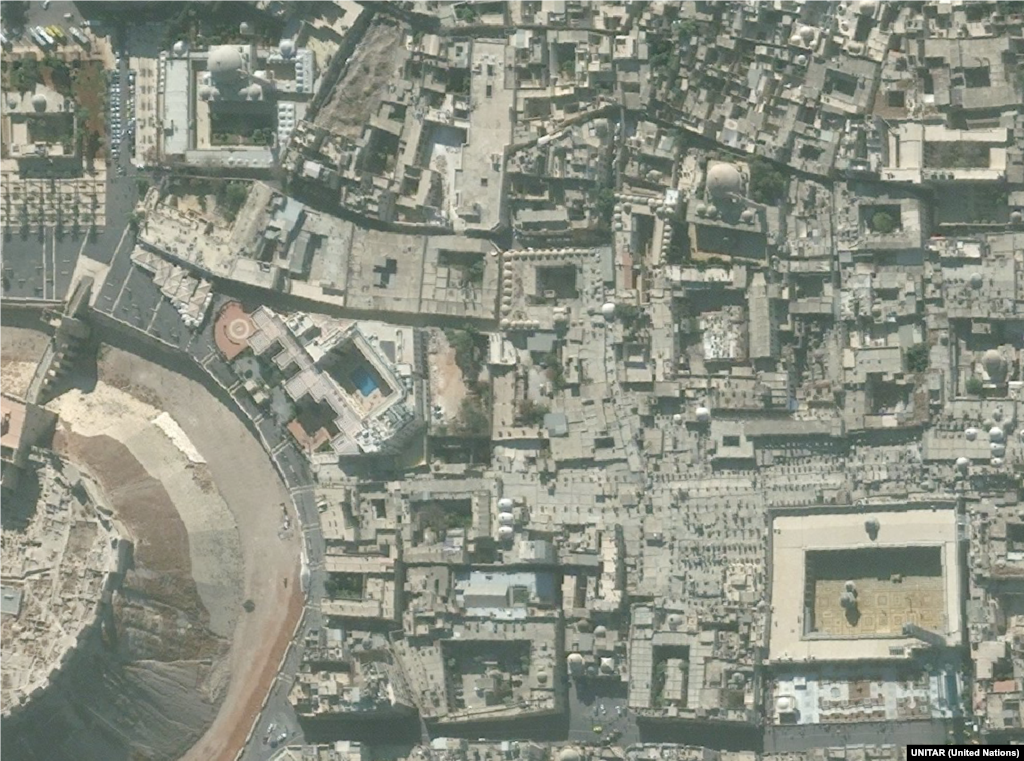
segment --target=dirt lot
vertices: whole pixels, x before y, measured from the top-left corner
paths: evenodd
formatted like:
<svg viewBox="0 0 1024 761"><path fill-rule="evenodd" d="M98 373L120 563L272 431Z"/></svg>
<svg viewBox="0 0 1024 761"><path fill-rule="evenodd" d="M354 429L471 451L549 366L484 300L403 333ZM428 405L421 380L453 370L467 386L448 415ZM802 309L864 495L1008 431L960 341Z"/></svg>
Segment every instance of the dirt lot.
<svg viewBox="0 0 1024 761"><path fill-rule="evenodd" d="M3 334L3 348L0 360L0 386L4 393L23 398L27 390L38 361L44 352L47 342L47 336L39 331L4 326L2 330Z"/></svg>
<svg viewBox="0 0 1024 761"><path fill-rule="evenodd" d="M458 416L461 404L468 392L461 371L455 361L455 351L449 344L443 332L435 329L430 336L428 356L431 390L431 404L443 407L444 420L431 418L439 424L451 424Z"/></svg>
<svg viewBox="0 0 1024 761"><path fill-rule="evenodd" d="M335 88L331 98L320 111L315 123L336 133L353 138L359 137L371 118L376 114L387 86L401 70L407 55L404 45L404 35L400 27L388 19L379 16L374 21L357 47L340 82Z"/></svg>

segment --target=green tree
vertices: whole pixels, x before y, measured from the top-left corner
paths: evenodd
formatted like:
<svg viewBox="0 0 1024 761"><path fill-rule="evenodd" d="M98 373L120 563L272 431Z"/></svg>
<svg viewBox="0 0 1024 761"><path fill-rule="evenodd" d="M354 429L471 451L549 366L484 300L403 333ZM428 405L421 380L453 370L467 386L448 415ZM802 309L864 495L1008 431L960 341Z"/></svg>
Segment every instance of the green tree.
<svg viewBox="0 0 1024 761"><path fill-rule="evenodd" d="M885 211L878 211L871 216L870 225L872 231L884 234L890 233L897 229L896 221L892 215Z"/></svg>
<svg viewBox="0 0 1024 761"><path fill-rule="evenodd" d="M601 226L610 229L612 217L616 202L616 197L614 189L604 185L600 185L597 190L594 199L594 208L595 216Z"/></svg>
<svg viewBox="0 0 1024 761"><path fill-rule="evenodd" d="M921 343L915 345L908 349L906 353L908 369L912 372L917 373L921 373L927 371L929 364L929 347L927 343Z"/></svg>
<svg viewBox="0 0 1024 761"><path fill-rule="evenodd" d="M544 418L550 411L548 407L541 403L536 403L529 399L525 399L519 406L516 417L516 424L522 426L540 426L543 422Z"/></svg>
<svg viewBox="0 0 1024 761"><path fill-rule="evenodd" d="M467 274L469 282L479 284L483 282L486 269L486 262L482 257L472 263L467 269Z"/></svg>
<svg viewBox="0 0 1024 761"><path fill-rule="evenodd" d="M983 383L977 376L971 376L966 383L966 393L977 396L982 394L983 390Z"/></svg>
<svg viewBox="0 0 1024 761"><path fill-rule="evenodd" d="M762 158L757 158L750 162L750 195L756 202L767 205L774 205L780 203L785 197L788 179L774 164Z"/></svg>
<svg viewBox="0 0 1024 761"><path fill-rule="evenodd" d="M477 380L482 368L479 344L480 336L472 327L464 330L446 330L445 334L449 343L455 351L456 364L460 369L467 384L474 384Z"/></svg>
<svg viewBox="0 0 1024 761"><path fill-rule="evenodd" d="M483 436L489 434L491 422L490 415L483 402L478 396L470 394L465 397L460 406L460 410L456 428L459 433L466 435Z"/></svg>

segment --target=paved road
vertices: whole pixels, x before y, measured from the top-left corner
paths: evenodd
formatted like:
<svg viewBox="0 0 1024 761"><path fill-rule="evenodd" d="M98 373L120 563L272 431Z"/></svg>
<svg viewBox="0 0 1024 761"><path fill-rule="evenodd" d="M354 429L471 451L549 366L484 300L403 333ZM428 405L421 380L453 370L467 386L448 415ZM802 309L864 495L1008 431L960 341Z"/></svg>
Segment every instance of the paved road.
<svg viewBox="0 0 1024 761"><path fill-rule="evenodd" d="M621 685L605 686L600 682L592 680L582 680L571 683L568 695L568 707L570 714L569 741L599 744L606 738L613 735L615 745L625 745L639 742L640 735L635 716L628 708L626 690ZM600 727L602 732L594 732L594 727Z"/></svg>

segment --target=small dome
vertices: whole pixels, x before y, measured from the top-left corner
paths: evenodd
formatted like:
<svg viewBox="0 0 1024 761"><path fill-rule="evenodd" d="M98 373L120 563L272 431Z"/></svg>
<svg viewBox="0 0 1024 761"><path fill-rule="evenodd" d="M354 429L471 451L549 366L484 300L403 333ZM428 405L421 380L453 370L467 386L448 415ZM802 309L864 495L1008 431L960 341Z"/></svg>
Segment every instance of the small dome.
<svg viewBox="0 0 1024 761"><path fill-rule="evenodd" d="M1004 444L995 442L991 442L990 445L990 452L993 457L1004 457L1006 449Z"/></svg>
<svg viewBox="0 0 1024 761"><path fill-rule="evenodd" d="M257 83L254 82L242 90L247 100L260 100L263 95L262 87Z"/></svg>
<svg viewBox="0 0 1024 761"><path fill-rule="evenodd" d="M677 413L672 416L672 418L673 422L678 423L682 422L683 421L683 417L681 414Z"/></svg>
<svg viewBox="0 0 1024 761"><path fill-rule="evenodd" d="M700 405L695 412L696 418L698 422L705 423L709 421L711 417L711 411L706 407Z"/></svg>
<svg viewBox="0 0 1024 761"><path fill-rule="evenodd" d="M797 34L793 34L789 39L789 43L794 46L801 45L802 41L801 37Z"/></svg>
<svg viewBox="0 0 1024 761"><path fill-rule="evenodd" d="M1005 436L1004 432L1001 428L997 426L993 426L989 431L989 435L990 441L997 442L1002 442L1005 440Z"/></svg>
<svg viewBox="0 0 1024 761"><path fill-rule="evenodd" d="M1009 216L1011 223L1018 224L1024 222L1024 212L1018 210L1014 210Z"/></svg>
<svg viewBox="0 0 1024 761"><path fill-rule="evenodd" d="M808 60L807 56L803 54L800 54L795 57L794 61L797 65L802 66L807 65Z"/></svg>
<svg viewBox="0 0 1024 761"><path fill-rule="evenodd" d="M295 45L293 41L289 39L281 41L279 45L279 51L282 57L287 58L292 58L295 54Z"/></svg>
<svg viewBox="0 0 1024 761"><path fill-rule="evenodd" d="M569 747L562 749L558 756L558 761L581 761L581 757L579 752L574 748Z"/></svg>
<svg viewBox="0 0 1024 761"><path fill-rule="evenodd" d="M581 633L589 633L593 631L593 627L591 623L588 619L580 619L576 624L576 630Z"/></svg>
<svg viewBox="0 0 1024 761"><path fill-rule="evenodd" d="M698 203L695 207L695 211L697 215L702 217L707 215L707 210L708 208L706 204L702 203Z"/></svg>
<svg viewBox="0 0 1024 761"><path fill-rule="evenodd" d="M217 89L210 85L204 85L199 88L198 93L201 100L208 101L215 99L219 93Z"/></svg>
<svg viewBox="0 0 1024 761"><path fill-rule="evenodd" d="M976 440L978 433L977 429L973 427L970 427L965 430L965 436L967 440L972 441Z"/></svg>
<svg viewBox="0 0 1024 761"><path fill-rule="evenodd" d="M796 711L797 704L795 699L793 696L783 695L777 698L776 703L776 709L778 713L792 713Z"/></svg>
<svg viewBox="0 0 1024 761"><path fill-rule="evenodd" d="M218 46L211 49L208 59L207 67L212 76L216 78L229 79L238 75L238 72L245 68L245 60L236 46Z"/></svg>
<svg viewBox="0 0 1024 761"><path fill-rule="evenodd" d="M546 684L548 680L548 676L547 672L542 671L537 673L537 679L538 683L542 684Z"/></svg>
<svg viewBox="0 0 1024 761"><path fill-rule="evenodd" d="M877 0L860 0L855 5L855 11L859 14L865 16L870 16L874 14L878 6Z"/></svg>
<svg viewBox="0 0 1024 761"><path fill-rule="evenodd" d="M504 497L498 500L498 505L499 509L503 510L507 510L512 508L514 504L512 498Z"/></svg>
<svg viewBox="0 0 1024 761"><path fill-rule="evenodd" d="M567 663L571 669L577 669L582 667L585 662L584 657L579 653L571 653L567 658Z"/></svg>
<svg viewBox="0 0 1024 761"><path fill-rule="evenodd" d="M983 276L979 273L975 273L970 276L970 285L975 288L979 288L983 285L984 281Z"/></svg>
<svg viewBox="0 0 1024 761"><path fill-rule="evenodd" d="M600 637L607 636L607 628L603 625L598 625L594 630L594 635Z"/></svg>
<svg viewBox="0 0 1024 761"><path fill-rule="evenodd" d="M499 515L499 521L502 525L511 526L514 522L514 517L513 513L509 512L500 512Z"/></svg>
<svg viewBox="0 0 1024 761"><path fill-rule="evenodd" d="M183 40L179 40L173 44L172 48L172 52L175 56L182 57L186 55L188 51L188 46L186 41Z"/></svg>
<svg viewBox="0 0 1024 761"><path fill-rule="evenodd" d="M756 218L756 212L752 209L748 208L743 210L740 215L741 222L749 223L753 223Z"/></svg>
<svg viewBox="0 0 1024 761"><path fill-rule="evenodd" d="M610 319L614 317L616 309L616 305L612 302L606 302L601 308L601 313L606 319Z"/></svg>
<svg viewBox="0 0 1024 761"><path fill-rule="evenodd" d="M1006 371L1006 362L1000 351L993 349L989 349L983 355L982 360L982 364L987 374L993 379L1002 378Z"/></svg>
<svg viewBox="0 0 1024 761"><path fill-rule="evenodd" d="M674 630L683 624L683 619L681 615L674 613L667 616L667 622L670 628Z"/></svg>
<svg viewBox="0 0 1024 761"><path fill-rule="evenodd" d="M603 657L600 662L600 672L607 674L611 674L615 672L615 664L614 659L607 657Z"/></svg>
<svg viewBox="0 0 1024 761"><path fill-rule="evenodd" d="M245 36L252 34L252 27L248 22L242 21L239 26L239 34Z"/></svg>
<svg viewBox="0 0 1024 761"><path fill-rule="evenodd" d="M810 44L814 39L816 35L816 30L810 26L804 25L799 28L798 35L805 44Z"/></svg>
<svg viewBox="0 0 1024 761"><path fill-rule="evenodd" d="M45 111L48 105L45 95L38 93L33 96L31 100L31 104L34 109L39 112Z"/></svg>
<svg viewBox="0 0 1024 761"><path fill-rule="evenodd" d="M718 162L709 168L706 183L706 188L709 194L716 198L726 198L734 194L741 194L743 190L743 176L735 165L725 162Z"/></svg>
<svg viewBox="0 0 1024 761"><path fill-rule="evenodd" d="M990 460L990 464L994 467L1001 467L1004 461L1002 457L994 457Z"/></svg>
<svg viewBox="0 0 1024 761"><path fill-rule="evenodd" d="M501 525L498 530L498 535L499 539L503 540L507 540L511 539L514 534L514 531L512 527L505 525Z"/></svg>
<svg viewBox="0 0 1024 761"><path fill-rule="evenodd" d="M719 210L715 205L711 204L707 206L707 216L713 219L719 217Z"/></svg>
<svg viewBox="0 0 1024 761"><path fill-rule="evenodd" d="M964 470L970 465L970 461L967 457L961 456L956 459L956 465L959 469Z"/></svg>

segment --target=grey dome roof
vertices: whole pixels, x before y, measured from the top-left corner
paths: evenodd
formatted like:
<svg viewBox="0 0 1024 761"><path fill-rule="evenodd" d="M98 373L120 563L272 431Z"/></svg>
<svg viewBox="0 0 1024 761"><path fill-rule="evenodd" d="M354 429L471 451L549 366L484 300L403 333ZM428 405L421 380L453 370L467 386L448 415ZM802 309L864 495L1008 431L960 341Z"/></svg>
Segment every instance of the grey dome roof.
<svg viewBox="0 0 1024 761"><path fill-rule="evenodd" d="M41 93L36 93L31 100L31 104L36 111L45 111L48 105L46 97Z"/></svg>
<svg viewBox="0 0 1024 761"><path fill-rule="evenodd" d="M235 76L238 71L245 68L244 58L237 48L233 46L219 46L211 49L208 59L207 68L215 78L221 78Z"/></svg>
<svg viewBox="0 0 1024 761"><path fill-rule="evenodd" d="M983 366L990 377L1000 377L1006 372L1006 363L1004 358L997 349L989 349L983 354L982 361Z"/></svg>
<svg viewBox="0 0 1024 761"><path fill-rule="evenodd" d="M289 39L285 39L280 42L279 47L279 51L282 57L289 58L295 55L295 45L293 41Z"/></svg>
<svg viewBox="0 0 1024 761"><path fill-rule="evenodd" d="M716 198L742 193L743 187L743 178L737 167L730 163L720 162L709 169L707 176L706 186L709 193Z"/></svg>

